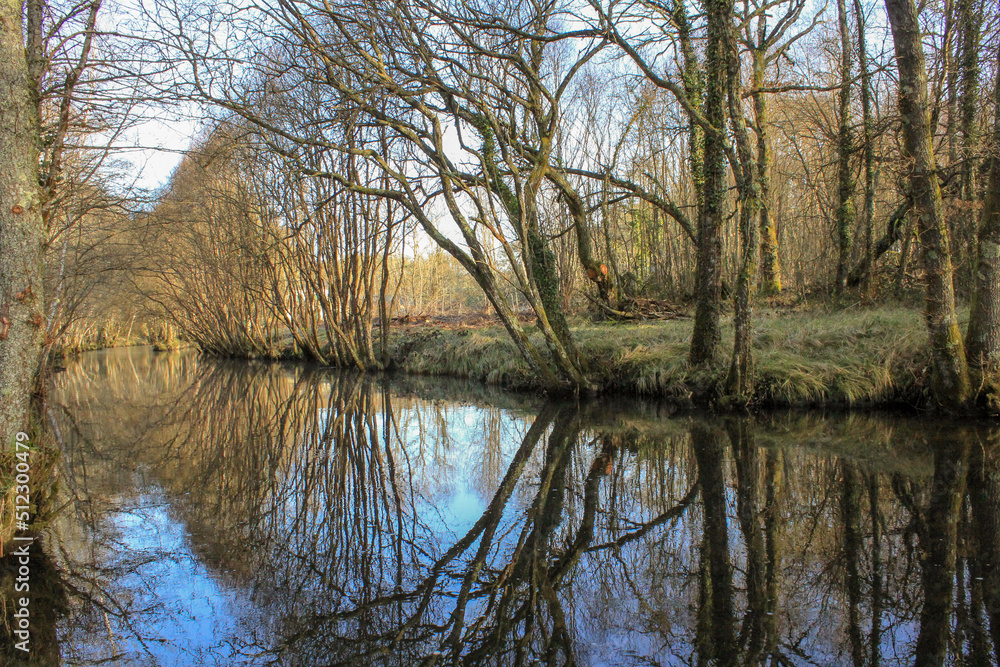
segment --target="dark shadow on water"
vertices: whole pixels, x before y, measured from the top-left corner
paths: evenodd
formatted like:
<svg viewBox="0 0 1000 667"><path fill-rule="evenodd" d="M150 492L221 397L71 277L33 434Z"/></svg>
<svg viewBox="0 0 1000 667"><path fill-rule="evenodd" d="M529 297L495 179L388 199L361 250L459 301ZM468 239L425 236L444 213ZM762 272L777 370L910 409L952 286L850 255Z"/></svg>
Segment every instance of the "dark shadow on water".
<svg viewBox="0 0 1000 667"><path fill-rule="evenodd" d="M51 558L42 547L41 540L28 543L19 543L0 559L0 599L3 609L3 620L0 629L0 665L17 665L47 667L59 664L59 644L57 638L57 625L67 611L66 591L62 579ZM27 605L21 604L26 599Z"/></svg>

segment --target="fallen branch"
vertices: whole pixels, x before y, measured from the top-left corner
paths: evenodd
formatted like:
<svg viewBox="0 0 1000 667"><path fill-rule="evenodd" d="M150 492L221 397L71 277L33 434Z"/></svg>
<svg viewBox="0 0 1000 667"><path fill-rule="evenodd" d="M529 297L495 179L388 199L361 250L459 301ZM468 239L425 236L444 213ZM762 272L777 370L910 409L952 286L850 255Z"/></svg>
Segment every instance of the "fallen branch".
<svg viewBox="0 0 1000 667"><path fill-rule="evenodd" d="M595 298L585 292L581 292L589 301L597 306L602 312L615 319L627 321L662 320L680 319L688 317L667 302L662 300L628 297L624 297L619 303L619 309L612 308L602 301Z"/></svg>

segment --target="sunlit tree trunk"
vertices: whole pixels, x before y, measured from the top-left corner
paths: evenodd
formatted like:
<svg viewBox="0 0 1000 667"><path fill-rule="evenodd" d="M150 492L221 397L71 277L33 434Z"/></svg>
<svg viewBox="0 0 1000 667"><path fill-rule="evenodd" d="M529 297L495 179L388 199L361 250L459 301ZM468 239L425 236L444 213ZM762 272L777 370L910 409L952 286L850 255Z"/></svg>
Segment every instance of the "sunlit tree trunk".
<svg viewBox="0 0 1000 667"><path fill-rule="evenodd" d="M753 68L753 99L756 119L754 128L757 138L757 173L761 202L759 217L760 251L760 292L765 295L772 295L780 292L782 288L782 280L777 232L771 212L771 180L770 176L771 156L768 139L769 123L766 98L763 92L767 53L765 46L754 51ZM759 18L761 26L765 25L765 15Z"/></svg>
<svg viewBox="0 0 1000 667"><path fill-rule="evenodd" d="M30 394L39 359L43 337L42 290L42 247L44 232L41 216L36 141L37 113L29 80L22 26L22 3L18 0L0 0L0 440L5 448L11 446L15 433L27 428Z"/></svg>
<svg viewBox="0 0 1000 667"><path fill-rule="evenodd" d="M938 403L953 408L964 406L970 393L970 387L964 346L959 330L955 307L951 256L927 112L927 81L921 31L914 0L885 0L892 30L899 72L899 100L905 151L910 164L909 181L913 195L926 282L925 316L931 342L932 361L932 385Z"/></svg>

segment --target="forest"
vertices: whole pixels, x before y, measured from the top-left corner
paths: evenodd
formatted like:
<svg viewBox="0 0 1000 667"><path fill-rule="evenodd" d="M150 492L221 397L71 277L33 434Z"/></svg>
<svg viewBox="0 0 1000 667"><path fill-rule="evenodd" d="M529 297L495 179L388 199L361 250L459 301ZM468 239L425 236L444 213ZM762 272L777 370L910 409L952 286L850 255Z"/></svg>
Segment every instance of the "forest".
<svg viewBox="0 0 1000 667"><path fill-rule="evenodd" d="M999 115L997 8L984 0L809 3L805 0L670 2L345 2L76 4L32 0L8 7L4 79L12 86L3 103L5 179L2 291L3 387L23 398L59 355L141 339L167 347L185 341L211 354L248 358L297 358L363 370L436 366L407 356L426 337L392 323L444 322L438 344L463 351L449 324L476 320L516 369L492 380L559 393L593 393L620 386L736 407L769 402L772 387L805 381L788 395L816 397L815 387L848 404L920 401L952 410L990 409L1000 337ZM153 190L139 188L127 142L155 142L147 127L153 119L197 119L196 133L168 180ZM832 368L810 366L809 345L861 362L858 386L839 391ZM629 353L654 357L672 379L649 382ZM874 316L823 337L823 327L862 311ZM893 339L919 330L925 339L894 355ZM488 372L458 366L438 371L490 379ZM781 347L786 337L790 360L756 359ZM24 417L17 409L4 415L5 428ZM795 337L811 327L813 341Z"/></svg>
<svg viewBox="0 0 1000 667"><path fill-rule="evenodd" d="M465 665L714 664L995 664L1000 648L1000 3L983 0L0 0L0 644L0 666L34 633L31 664ZM32 578L32 598L15 597L15 575Z"/></svg>

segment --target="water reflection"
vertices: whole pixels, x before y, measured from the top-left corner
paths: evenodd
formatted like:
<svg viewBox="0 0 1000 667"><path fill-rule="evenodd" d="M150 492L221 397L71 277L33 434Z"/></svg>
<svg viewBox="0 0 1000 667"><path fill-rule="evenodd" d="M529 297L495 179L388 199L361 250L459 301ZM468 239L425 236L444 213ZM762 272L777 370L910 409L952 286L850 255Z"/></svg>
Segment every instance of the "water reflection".
<svg viewBox="0 0 1000 667"><path fill-rule="evenodd" d="M60 376L50 417L64 448L64 510L47 544L68 581L68 615L59 628L63 659L71 664L94 664L113 657L129 664L431 665L902 664L992 664L1000 635L1000 511L1000 456L991 427L888 419L785 416L764 420L669 418L663 405L546 403L442 382L392 381L281 365L213 363L195 357L129 351L88 355Z"/></svg>

